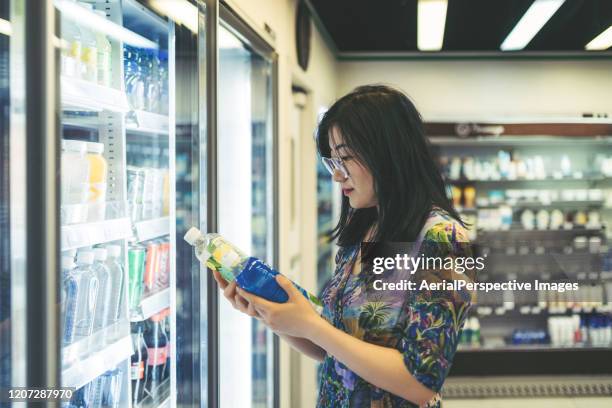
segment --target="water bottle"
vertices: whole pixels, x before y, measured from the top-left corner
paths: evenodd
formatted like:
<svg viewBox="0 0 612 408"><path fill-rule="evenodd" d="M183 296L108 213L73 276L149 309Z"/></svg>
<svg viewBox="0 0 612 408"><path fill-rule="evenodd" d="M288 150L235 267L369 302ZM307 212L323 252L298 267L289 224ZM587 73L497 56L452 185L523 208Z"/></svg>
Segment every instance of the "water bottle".
<svg viewBox="0 0 612 408"><path fill-rule="evenodd" d="M74 339L75 322L77 305L77 299L80 282L80 275L75 275L72 272L76 265L72 256L63 256L61 260L62 276L62 305L63 329L62 344L65 346L71 344Z"/></svg>
<svg viewBox="0 0 612 408"><path fill-rule="evenodd" d="M62 27L61 34L65 44L62 49L61 64L61 73L67 76L80 79L81 74L82 34L77 24L70 19L64 18L61 25Z"/></svg>
<svg viewBox="0 0 612 408"><path fill-rule="evenodd" d="M73 340L76 341L92 335L97 300L99 283L96 275L92 269L94 258L93 252L89 251L80 251L77 256L77 268L73 270L72 274L78 277L80 284L77 293L77 302L75 314L74 333Z"/></svg>
<svg viewBox="0 0 612 408"><path fill-rule="evenodd" d="M107 250L103 248L94 248L94 262L92 269L98 279L99 285L95 314L93 331L96 331L108 326L110 319L110 306L112 283L109 269L106 265L107 254Z"/></svg>
<svg viewBox="0 0 612 408"><path fill-rule="evenodd" d="M111 323L118 321L121 317L123 308L124 271L121 262L121 246L117 245L107 245L106 249L108 253L106 264L109 270L112 284L111 288L110 305L110 313L109 318Z"/></svg>
<svg viewBox="0 0 612 408"><path fill-rule="evenodd" d="M82 78L96 83L97 79L97 74L98 66L97 59L98 53L95 33L85 25L81 26L82 40L82 51L81 55L82 65ZM81 3L82 6L93 12L93 4Z"/></svg>
<svg viewBox="0 0 612 408"><path fill-rule="evenodd" d="M288 296L284 289L277 283L275 277L279 273L257 258L247 256L234 245L216 233L203 234L196 228L191 228L186 234L184 238L189 244L195 247L196 257L210 268L219 272L225 280L230 281L235 279L238 286L247 291L271 301L282 303L288 301ZM315 310L320 313L322 309L322 302L315 296L294 283L297 289L308 299Z"/></svg>
<svg viewBox="0 0 612 408"><path fill-rule="evenodd" d="M112 47L107 37L102 32L98 31L96 34L97 52L97 80L98 84L108 87L111 87L111 61ZM101 10L97 10L94 12L104 18L106 18L106 13Z"/></svg>

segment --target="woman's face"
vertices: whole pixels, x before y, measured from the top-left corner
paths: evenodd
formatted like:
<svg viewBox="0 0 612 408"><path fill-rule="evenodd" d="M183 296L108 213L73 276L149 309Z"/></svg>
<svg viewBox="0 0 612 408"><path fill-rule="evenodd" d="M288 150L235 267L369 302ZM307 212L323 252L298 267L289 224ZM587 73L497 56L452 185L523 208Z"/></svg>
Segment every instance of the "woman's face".
<svg viewBox="0 0 612 408"><path fill-rule="evenodd" d="M354 209L375 207L378 203L374 188L373 176L369 170L365 166L360 163L350 150L344 143L343 138L341 134L336 127L332 127L329 142L332 158L341 159L349 174L346 179L340 170L336 170L333 175L333 180L341 184L342 191L349 199L350 206Z"/></svg>

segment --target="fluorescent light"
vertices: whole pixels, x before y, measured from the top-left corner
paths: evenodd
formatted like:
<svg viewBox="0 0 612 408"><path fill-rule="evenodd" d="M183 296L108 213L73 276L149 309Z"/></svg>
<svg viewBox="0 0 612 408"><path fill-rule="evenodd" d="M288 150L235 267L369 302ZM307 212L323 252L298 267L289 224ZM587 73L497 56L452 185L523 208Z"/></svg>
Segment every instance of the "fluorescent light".
<svg viewBox="0 0 612 408"><path fill-rule="evenodd" d="M418 6L417 37L418 49L421 51L441 51L443 43L445 26L447 7L447 0L418 0Z"/></svg>
<svg viewBox="0 0 612 408"><path fill-rule="evenodd" d="M141 48L157 49L159 47L156 43L117 24L97 14L73 1L59 0L55 0L55 5L62 14L62 16L71 20L82 26L85 26L91 29L102 33L126 44Z"/></svg>
<svg viewBox="0 0 612 408"><path fill-rule="evenodd" d="M588 43L585 47L586 50L606 50L612 46L612 25L609 27Z"/></svg>
<svg viewBox="0 0 612 408"><path fill-rule="evenodd" d="M153 0L150 4L152 8L161 14L165 15L174 21L185 26L191 31L196 34L198 33L198 19L199 15L198 10L195 5L192 4L185 0L176 0L172 1L168 0Z"/></svg>
<svg viewBox="0 0 612 408"><path fill-rule="evenodd" d="M536 0L525 13L517 24L503 42L500 47L502 51L515 51L525 48L546 23L555 13L566 0Z"/></svg>
<svg viewBox="0 0 612 408"><path fill-rule="evenodd" d="M2 19L0 19L0 34L3 34L7 36L10 36L12 32L12 27L10 22L6 20Z"/></svg>

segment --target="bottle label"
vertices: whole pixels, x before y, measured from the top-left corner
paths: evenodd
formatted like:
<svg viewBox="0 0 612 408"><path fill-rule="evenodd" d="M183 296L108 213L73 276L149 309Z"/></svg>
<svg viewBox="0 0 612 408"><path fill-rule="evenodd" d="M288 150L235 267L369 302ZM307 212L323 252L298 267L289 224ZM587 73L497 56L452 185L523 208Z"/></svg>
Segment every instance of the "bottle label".
<svg viewBox="0 0 612 408"><path fill-rule="evenodd" d="M93 65L97 67L97 49L94 47L84 47L82 51L82 61L87 65Z"/></svg>
<svg viewBox="0 0 612 408"><path fill-rule="evenodd" d="M167 358L167 350L166 346L156 348L147 348L148 355L147 364L149 366L154 366L161 365L165 363Z"/></svg>
<svg viewBox="0 0 612 408"><path fill-rule="evenodd" d="M131 364L130 369L130 376L131 380L140 380L144 378L144 364L143 360L138 362L134 363Z"/></svg>

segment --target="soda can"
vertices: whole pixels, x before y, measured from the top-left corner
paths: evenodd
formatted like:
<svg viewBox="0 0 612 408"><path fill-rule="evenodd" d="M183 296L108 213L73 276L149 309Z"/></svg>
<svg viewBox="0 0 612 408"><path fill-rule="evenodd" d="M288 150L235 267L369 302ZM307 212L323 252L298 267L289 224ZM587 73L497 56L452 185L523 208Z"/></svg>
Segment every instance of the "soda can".
<svg viewBox="0 0 612 408"><path fill-rule="evenodd" d="M151 242L147 245L146 256L145 268L144 275L144 287L146 292L150 292L153 291L155 283L156 282L159 270L160 253L159 246L158 242Z"/></svg>
<svg viewBox="0 0 612 408"><path fill-rule="evenodd" d="M166 241L160 242L160 251L159 270L156 283L156 288L161 289L167 288L169 285L170 263L170 243Z"/></svg>
<svg viewBox="0 0 612 408"><path fill-rule="evenodd" d="M142 210L142 206L144 182L144 173L142 169L134 166L127 166L127 197L129 217L134 221L139 221Z"/></svg>
<svg viewBox="0 0 612 408"><path fill-rule="evenodd" d="M129 288L128 286L130 310L134 310L139 306L143 290L143 277L145 265L145 257L146 253L144 248L140 246L131 246L128 251L128 261L129 283Z"/></svg>

